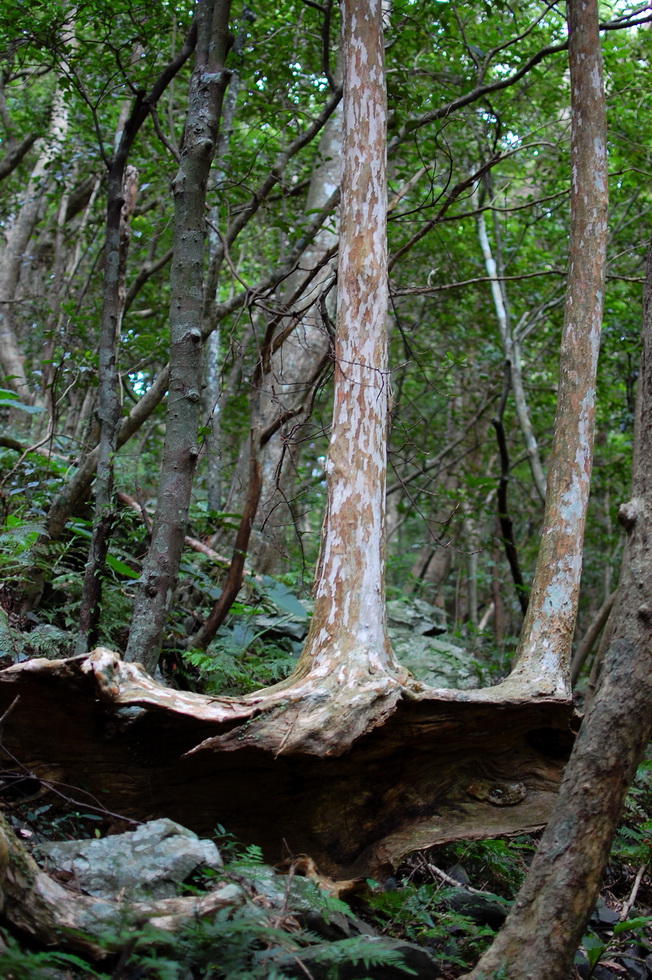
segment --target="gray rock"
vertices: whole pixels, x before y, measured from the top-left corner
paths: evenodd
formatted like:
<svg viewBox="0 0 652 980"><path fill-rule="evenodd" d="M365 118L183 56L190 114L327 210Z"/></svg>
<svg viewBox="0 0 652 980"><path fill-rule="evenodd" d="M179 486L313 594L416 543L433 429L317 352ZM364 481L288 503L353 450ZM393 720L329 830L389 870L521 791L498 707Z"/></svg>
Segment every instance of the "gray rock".
<svg viewBox="0 0 652 980"><path fill-rule="evenodd" d="M135 831L96 840L68 841L39 845L38 852L45 862L46 869L72 873L82 890L91 895L108 898L122 896L132 899L155 899L173 897L178 891L177 886L199 868L218 870L223 866L218 849L212 841L199 839L193 832L168 819L159 819L142 825Z"/></svg>
<svg viewBox="0 0 652 980"><path fill-rule="evenodd" d="M407 629L413 634L428 636L437 636L447 632L445 610L431 605L423 600L413 599L408 602L401 600L389 600L386 605L389 626L399 629Z"/></svg>
<svg viewBox="0 0 652 980"><path fill-rule="evenodd" d="M431 686L440 688L469 689L481 686L481 679L471 654L444 638L447 629L445 611L420 599L392 600L387 602L388 629L393 648L400 662L418 679ZM254 632L265 632L269 639L287 638L298 656L309 625L309 618L303 619L286 614L276 617L270 614L253 617ZM308 615L312 612L313 604L311 600L301 600L301 604Z"/></svg>
<svg viewBox="0 0 652 980"><path fill-rule="evenodd" d="M394 651L398 659L416 678L433 687L464 689L476 688L480 686L480 678L472 657L467 651L439 637L429 637L390 627L389 633Z"/></svg>

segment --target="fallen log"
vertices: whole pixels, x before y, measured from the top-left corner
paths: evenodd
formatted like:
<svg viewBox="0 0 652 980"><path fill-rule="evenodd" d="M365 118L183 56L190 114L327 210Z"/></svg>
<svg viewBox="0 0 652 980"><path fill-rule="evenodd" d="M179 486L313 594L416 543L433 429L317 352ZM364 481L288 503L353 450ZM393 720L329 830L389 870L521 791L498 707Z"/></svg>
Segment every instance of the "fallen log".
<svg viewBox="0 0 652 980"><path fill-rule="evenodd" d="M247 843L258 844L270 864L304 852L310 854L323 873L335 878L388 875L407 854L452 840L485 838L528 832L543 827L550 813L573 740L573 705L567 699L519 694L507 685L475 691L433 690L408 677L369 679L365 688L355 678L355 695L339 678L286 683L239 699L213 697L170 689L152 679L139 665L123 663L117 653L100 647L89 655L56 661L37 659L0 671L1 749L5 767L36 777L55 770L79 805L101 806L139 821L165 815L205 837L220 823Z"/></svg>

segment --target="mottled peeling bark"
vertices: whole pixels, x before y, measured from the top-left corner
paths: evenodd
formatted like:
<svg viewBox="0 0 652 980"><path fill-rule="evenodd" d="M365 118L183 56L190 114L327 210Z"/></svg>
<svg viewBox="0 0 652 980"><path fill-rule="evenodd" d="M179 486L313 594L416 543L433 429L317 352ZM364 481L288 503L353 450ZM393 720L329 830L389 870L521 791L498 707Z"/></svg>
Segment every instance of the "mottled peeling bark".
<svg viewBox="0 0 652 980"><path fill-rule="evenodd" d="M592 465L596 374L602 319L607 234L608 190L605 99L596 3L576 0L568 5L572 120L571 149L571 221L568 280L560 366L559 390L554 439L549 466L547 498L539 555L528 609L509 685L519 684L533 693L552 694L561 697L570 695L570 654L578 603L584 531Z"/></svg>
<svg viewBox="0 0 652 980"><path fill-rule="evenodd" d="M310 636L298 669L325 676L334 670L342 672L342 679L352 672L398 669L389 644L385 623L384 556L384 519L386 471L386 443L389 385L386 321L388 300L386 226L387 191L386 174L386 95L381 1L375 0L360 4L349 0L342 5L344 84L343 162L333 423L326 467L329 495L315 594L315 612Z"/></svg>
<svg viewBox="0 0 652 980"><path fill-rule="evenodd" d="M652 733L652 532L652 246L649 252L644 302L643 343L639 381L638 448L635 459L632 499L620 509L620 519L628 534L628 551L615 610L612 633L598 691L589 708L564 775L556 805L526 879L504 928L466 980L478 980L499 975L507 980L529 980L545 975L546 980L567 980L575 952L597 898L614 835L620 821L624 797Z"/></svg>

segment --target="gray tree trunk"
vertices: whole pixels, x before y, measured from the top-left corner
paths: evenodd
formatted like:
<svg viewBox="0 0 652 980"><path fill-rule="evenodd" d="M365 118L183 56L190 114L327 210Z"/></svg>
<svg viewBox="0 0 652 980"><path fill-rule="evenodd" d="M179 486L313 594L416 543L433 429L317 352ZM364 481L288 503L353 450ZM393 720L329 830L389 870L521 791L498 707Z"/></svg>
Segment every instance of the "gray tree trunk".
<svg viewBox="0 0 652 980"><path fill-rule="evenodd" d="M198 11L198 35L195 68L191 80L188 111L180 167L173 185L175 203L174 254L171 271L170 294L171 357L166 436L151 544L143 568L126 655L127 661L139 661L152 671L158 662L161 642L177 577L186 528L194 473L199 452L198 431L200 418L202 365L202 320L205 240L206 236L205 210L207 182L216 146L223 97L228 81L225 63L229 45L228 22L231 0L200 0Z"/></svg>
<svg viewBox="0 0 652 980"><path fill-rule="evenodd" d="M259 453L262 483L259 504L248 549L251 566L263 574L274 574L282 569L287 555L288 531L296 522L291 503L297 480L296 473L302 449L302 439L314 391L316 369L326 361L331 341L320 306L322 295L332 287L335 273L335 260L323 261L337 243L337 219L333 218L315 237L301 257L301 267L285 281L281 302L290 308L275 332L278 338L294 320L293 328L271 356L268 369L261 381L260 389L252 400L252 429L265 432L280 416L292 419L280 427ZM319 146L318 157L311 178L306 204L308 214L324 208L340 185L342 161L342 105L341 101L325 124ZM252 444L249 440L243 448L233 481L229 504L229 510L243 511L247 497ZM319 270L301 296L292 298L309 269Z"/></svg>
<svg viewBox="0 0 652 980"><path fill-rule="evenodd" d="M102 578L113 522L114 459L121 408L118 384L118 342L125 292L125 283L130 221L136 202L138 174L135 168L125 165L130 146L126 146L118 151L109 170L105 250L105 268L99 352L99 396L98 419L101 426L95 487L95 519L84 579L79 629L76 646L79 654L96 644L100 610Z"/></svg>
<svg viewBox="0 0 652 980"><path fill-rule="evenodd" d="M14 301L19 283L21 266L24 261L28 243L45 205L46 192L49 185L48 166L61 150L68 130L69 122L69 110L62 91L58 86L54 94L49 132L42 145L25 192L23 202L5 238L5 245L0 258L0 363L4 374L11 378L10 384L27 403L33 400L24 366L24 357L21 352L14 320Z"/></svg>
<svg viewBox="0 0 652 980"><path fill-rule="evenodd" d="M492 296L505 356L510 365L510 373L516 411L529 459L535 487L542 501L546 500L546 480L528 407L522 375L522 359L520 345L514 337L508 308L505 299L505 289L498 277L498 267L493 255L483 212L481 210L477 220L478 236L491 286Z"/></svg>

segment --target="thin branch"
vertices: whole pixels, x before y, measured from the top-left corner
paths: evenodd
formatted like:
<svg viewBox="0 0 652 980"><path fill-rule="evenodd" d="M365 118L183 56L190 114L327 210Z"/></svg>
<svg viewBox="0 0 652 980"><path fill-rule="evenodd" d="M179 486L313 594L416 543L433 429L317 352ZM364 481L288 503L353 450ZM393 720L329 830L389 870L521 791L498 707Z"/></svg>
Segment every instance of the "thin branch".
<svg viewBox="0 0 652 980"><path fill-rule="evenodd" d="M129 288L125 301L123 317L125 316L140 291L146 282L172 260L174 248L170 248L158 259L143 266L137 275Z"/></svg>
<svg viewBox="0 0 652 980"><path fill-rule="evenodd" d="M605 600L595 616L577 647L571 664L571 686L575 686L579 677L581 670L596 642L609 617L617 596L617 590L614 590Z"/></svg>
<svg viewBox="0 0 652 980"><path fill-rule="evenodd" d="M428 861L422 855L423 863L423 867L427 869L432 875L447 884L456 888L461 889L471 894L486 895L486 892L472 887L455 879Z"/></svg>
<svg viewBox="0 0 652 980"><path fill-rule="evenodd" d="M501 464L501 474L497 493L498 515L505 552L510 568L518 600L523 614L527 612L528 600L528 591L524 581L519 561L513 530L513 524L508 511L508 488L510 469L510 462L503 420L506 403L511 384L511 374L509 360L505 364L505 375L504 386L498 413L492 420L492 424L496 432Z"/></svg>
<svg viewBox="0 0 652 980"><path fill-rule="evenodd" d="M160 141L172 156L178 165L181 161L181 155L178 149L172 145L163 132L161 127L160 122L156 108L152 106L150 113L156 133Z"/></svg>
<svg viewBox="0 0 652 980"><path fill-rule="evenodd" d="M632 908L634 906L643 877L650 863L648 859L644 864L640 866L636 875L632 890L628 899L624 904L621 912L620 919L621 922L625 922L628 918Z"/></svg>
<svg viewBox="0 0 652 980"><path fill-rule="evenodd" d="M13 172L34 144L38 138L38 133L30 133L18 144L9 144L7 151L4 156L0 161L0 180L4 179Z"/></svg>
<svg viewBox="0 0 652 980"><path fill-rule="evenodd" d="M424 295L486 282L499 281L509 282L554 275L567 276L567 270L554 268L541 272L537 272L508 276L490 277L486 276L450 283L421 287L412 287L401 289L392 289L391 293L393 297L408 295Z"/></svg>
<svg viewBox="0 0 652 980"><path fill-rule="evenodd" d="M457 110L473 103L494 92L509 88L525 76L543 60L548 57L568 49L568 40L546 46L536 53L515 72L506 77L484 85L479 85L466 94L455 99L445 105L424 114L418 119L407 122L393 138L388 149L392 150L417 130L436 120L448 117ZM605 31L624 29L652 22L652 14L636 20L620 18L615 21L600 24L600 30ZM647 6L639 9L648 9Z"/></svg>

